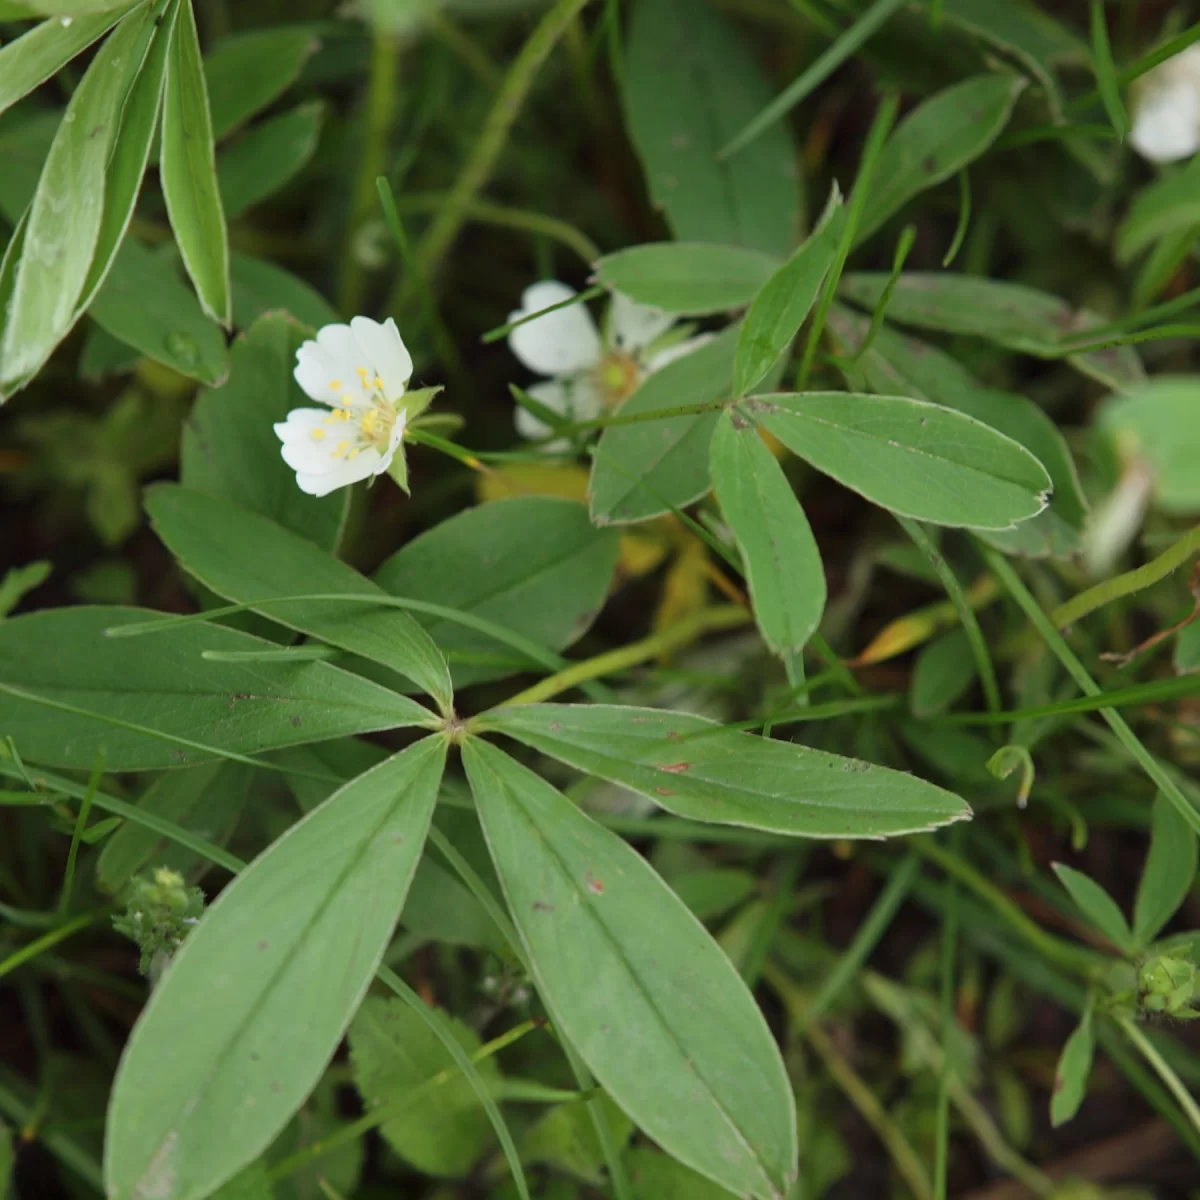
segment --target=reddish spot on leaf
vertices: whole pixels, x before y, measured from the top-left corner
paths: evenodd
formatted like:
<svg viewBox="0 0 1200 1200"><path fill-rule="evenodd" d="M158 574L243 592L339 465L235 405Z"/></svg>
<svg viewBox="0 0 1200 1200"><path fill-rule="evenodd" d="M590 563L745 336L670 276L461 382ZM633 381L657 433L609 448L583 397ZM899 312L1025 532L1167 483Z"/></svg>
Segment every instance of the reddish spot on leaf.
<svg viewBox="0 0 1200 1200"><path fill-rule="evenodd" d="M588 871L585 876L585 884L588 891L596 895L603 894L604 890L604 886L601 880L595 877L591 871Z"/></svg>
<svg viewBox="0 0 1200 1200"><path fill-rule="evenodd" d="M658 764L657 767L660 771L676 774L683 773L690 769L691 764L688 762L680 762L672 764Z"/></svg>
<svg viewBox="0 0 1200 1200"><path fill-rule="evenodd" d="M673 790L660 787L656 787L654 790L659 796L671 796L675 794Z"/></svg>

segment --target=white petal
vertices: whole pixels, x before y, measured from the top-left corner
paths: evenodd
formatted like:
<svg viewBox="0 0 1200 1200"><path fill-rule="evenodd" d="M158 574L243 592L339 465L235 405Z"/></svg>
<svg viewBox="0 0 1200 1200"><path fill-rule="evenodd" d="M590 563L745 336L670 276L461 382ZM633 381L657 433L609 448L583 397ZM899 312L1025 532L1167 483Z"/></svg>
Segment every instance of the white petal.
<svg viewBox="0 0 1200 1200"><path fill-rule="evenodd" d="M384 381L383 392L387 399L394 401L402 397L413 370L412 360L392 317L381 324L365 317L359 316L352 319L350 327L366 359L368 369Z"/></svg>
<svg viewBox="0 0 1200 1200"><path fill-rule="evenodd" d="M282 443L281 452L283 459L293 470L316 471L324 470L337 441L334 436L334 428L325 422L329 410L307 409L290 410L285 421L274 424L274 431ZM324 438L313 438L313 432L318 429L325 432Z"/></svg>
<svg viewBox="0 0 1200 1200"><path fill-rule="evenodd" d="M554 412L574 420L582 421L594 418L602 411L602 399L589 375L542 381L525 389L533 398ZM518 406L515 415L515 422L518 433L531 440L541 439L554 431L526 409ZM555 442L551 448L560 449L566 447L567 442Z"/></svg>
<svg viewBox="0 0 1200 1200"><path fill-rule="evenodd" d="M324 496L338 489L366 479L375 474L379 458L378 453L372 450L370 459L365 452L353 460L340 459L335 469L321 473L297 471L296 480L300 489L307 494L319 497Z"/></svg>
<svg viewBox="0 0 1200 1200"><path fill-rule="evenodd" d="M613 292L610 315L612 344L615 349L628 352L644 349L675 324L676 318L656 308L638 303L618 292Z"/></svg>
<svg viewBox="0 0 1200 1200"><path fill-rule="evenodd" d="M381 474L389 469L396 452L402 443L405 427L406 413L401 412L394 424L390 435L388 448L380 458L380 462L375 474Z"/></svg>
<svg viewBox="0 0 1200 1200"><path fill-rule="evenodd" d="M332 388L331 383L345 384L356 378L351 371L348 380L346 364L334 360L320 348L315 341L305 341L297 351L297 364L293 373L297 384L313 400L331 405L338 404L338 389Z"/></svg>
<svg viewBox="0 0 1200 1200"><path fill-rule="evenodd" d="M1170 163L1189 157L1200 150L1200 95L1189 89L1172 89L1146 97L1138 107L1130 137L1131 144L1144 158L1156 163Z"/></svg>
<svg viewBox="0 0 1200 1200"><path fill-rule="evenodd" d="M513 329L508 338L510 349L526 367L539 374L553 376L576 373L595 365L602 356L601 340L592 317L581 303L549 314ZM522 296L522 308L509 314L509 322L516 321L540 310L570 299L577 294L574 290L559 282L545 281L528 287Z"/></svg>
<svg viewBox="0 0 1200 1200"><path fill-rule="evenodd" d="M712 340L715 335L711 334L701 334L665 349L652 357L644 368L648 374L653 374L667 365L690 354Z"/></svg>

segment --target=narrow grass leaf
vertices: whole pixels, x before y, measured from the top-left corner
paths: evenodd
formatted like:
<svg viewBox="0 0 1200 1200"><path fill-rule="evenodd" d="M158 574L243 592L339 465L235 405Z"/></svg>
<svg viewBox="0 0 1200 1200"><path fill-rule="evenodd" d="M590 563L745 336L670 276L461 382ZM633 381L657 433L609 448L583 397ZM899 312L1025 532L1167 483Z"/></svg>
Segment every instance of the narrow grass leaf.
<svg viewBox="0 0 1200 1200"><path fill-rule="evenodd" d="M735 409L721 414L711 443L710 466L714 492L741 551L757 623L769 647L777 654L800 653L819 623L827 596L824 570L810 526L783 470L763 441L756 426Z"/></svg>
<svg viewBox="0 0 1200 1200"><path fill-rule="evenodd" d="M1016 100L1026 86L1026 81L1018 76L987 73L950 86L925 100L898 125L884 147L877 162L873 181L856 236L857 241L865 240L912 198L955 174L982 155L1005 128Z"/></svg>
<svg viewBox="0 0 1200 1200"><path fill-rule="evenodd" d="M1064 1045L1056 1070L1054 1086L1050 1107L1051 1123L1056 1128L1074 1118L1081 1106L1085 1095L1094 1057L1093 1008L1090 1002L1083 1013L1080 1021Z"/></svg>
<svg viewBox="0 0 1200 1200"><path fill-rule="evenodd" d="M365 993L393 931L424 844L445 761L445 740L431 737L352 780L274 842L224 890L189 936L150 998L126 1046L110 1097L104 1162L107 1194L117 1200L155 1195L164 1200L201 1200L264 1151L307 1097L325 1069Z"/></svg>
<svg viewBox="0 0 1200 1200"><path fill-rule="evenodd" d="M692 820L739 826L802 837L833 838L881 838L930 830L971 816L968 805L958 797L914 776L788 742L768 739L726 728L707 718L657 709L600 705L531 704L495 709L478 719L482 727L505 734L571 766L641 793L667 811Z"/></svg>
<svg viewBox="0 0 1200 1200"><path fill-rule="evenodd" d="M672 1155L739 1194L769 1200L784 1194L796 1174L797 1143L793 1094L774 1041L752 996L706 931L635 850L591 820L558 791L494 747L471 738L462 753L488 844L542 997L556 1027L567 1037L610 1096L643 1130Z"/></svg>
<svg viewBox="0 0 1200 1200"><path fill-rule="evenodd" d="M1108 31L1105 0L1090 0L1090 23L1092 50L1092 64L1098 87L1106 112L1118 138L1123 140L1129 133L1129 121L1122 102Z"/></svg>
<svg viewBox="0 0 1200 1200"><path fill-rule="evenodd" d="M118 3L107 10L79 17L67 23L53 18L45 21L0 48L0 114L58 72L65 65L105 33L134 6L134 2Z"/></svg>
<svg viewBox="0 0 1200 1200"><path fill-rule="evenodd" d="M1092 925L1122 951L1129 952L1133 947L1133 938L1125 918L1117 904L1102 886L1083 873L1060 863L1053 863L1053 870L1076 904Z"/></svg>
<svg viewBox="0 0 1200 1200"><path fill-rule="evenodd" d="M127 15L102 45L69 102L50 148L28 214L20 261L17 265L0 344L0 395L16 390L38 371L78 318L78 305L101 230L108 165L126 95L153 33L152 9L148 5Z"/></svg>
<svg viewBox="0 0 1200 1200"><path fill-rule="evenodd" d="M1200 845L1185 821L1165 797L1158 795L1154 802L1150 845L1135 899L1133 930L1134 941L1140 949L1145 949L1160 933L1189 895L1196 875Z"/></svg>
<svg viewBox="0 0 1200 1200"><path fill-rule="evenodd" d="M216 173L210 107L194 15L190 3L182 6L174 28L168 65L162 135L161 180L170 220L184 264L206 314L226 327L232 322L227 231Z"/></svg>

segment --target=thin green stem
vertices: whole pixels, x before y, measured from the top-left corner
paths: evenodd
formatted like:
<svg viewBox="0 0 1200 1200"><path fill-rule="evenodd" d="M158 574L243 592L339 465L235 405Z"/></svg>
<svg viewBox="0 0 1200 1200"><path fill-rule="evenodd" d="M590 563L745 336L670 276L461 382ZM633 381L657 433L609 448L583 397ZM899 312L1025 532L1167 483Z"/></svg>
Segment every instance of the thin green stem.
<svg viewBox="0 0 1200 1200"><path fill-rule="evenodd" d="M896 865L851 942L802 1014L802 1029L806 1027L829 1009L858 973L891 924L908 895L920 870L920 859L916 854L910 853Z"/></svg>
<svg viewBox="0 0 1200 1200"><path fill-rule="evenodd" d="M1191 1094L1168 1063L1132 1019L1128 1017L1119 1018L1118 1023L1130 1041L1155 1071L1177 1101L1194 1128L1200 1133L1200 1109Z"/></svg>
<svg viewBox="0 0 1200 1200"><path fill-rule="evenodd" d="M447 196L444 206L438 211L416 250L415 260L424 278L432 279L467 218L468 208L490 177L537 75L556 43L590 0L558 0L543 17L513 62L469 154ZM395 287L387 307L394 314L401 312L412 297L415 281L407 277Z"/></svg>
<svg viewBox="0 0 1200 1200"><path fill-rule="evenodd" d="M990 712L999 712L1002 707L1000 691L991 657L970 600L943 556L920 524L908 518L894 513L898 522L925 557L943 585L958 617L968 641L984 693L985 701Z"/></svg>
<svg viewBox="0 0 1200 1200"><path fill-rule="evenodd" d="M305 1166L358 1139L384 1123L404 1114L415 1103L435 1088L448 1082L460 1073L455 1068L446 1068L411 1088L395 1099L372 1110L356 1120L338 1127L335 1131L286 1157L271 1167L268 1173L269 1183L279 1183ZM492 1057L539 1026L539 1021L529 1020L483 1045L470 1056L471 1062L477 1064Z"/></svg>
<svg viewBox="0 0 1200 1200"><path fill-rule="evenodd" d="M47 950L58 944L99 920L109 910L105 909L98 913L87 913L81 914L50 931L41 937L27 944L0 961L0 979Z"/></svg>
<svg viewBox="0 0 1200 1200"><path fill-rule="evenodd" d="M1101 695L1102 691L1056 629L1049 615L1045 613L1004 557L990 548L981 545L980 549L996 577L1011 594L1040 635L1081 689L1089 696ZM1121 716L1111 708L1103 708L1101 714L1123 746L1177 810L1193 830L1200 834L1200 814L1183 794L1177 783L1150 752Z"/></svg>
<svg viewBox="0 0 1200 1200"><path fill-rule="evenodd" d="M898 110L899 98L894 91L885 95L878 108L868 134L844 222L837 252L825 280L805 345L797 378L796 390L803 391L814 363L827 318L837 292L841 276L855 241L860 220L869 196L871 177Z"/></svg>
<svg viewBox="0 0 1200 1200"><path fill-rule="evenodd" d="M708 632L739 627L752 623L752 615L741 606L730 605L704 609L690 617L644 639L574 664L509 698L502 707L542 702L591 680L622 671L688 644ZM486 724L486 714L473 720Z"/></svg>
<svg viewBox="0 0 1200 1200"><path fill-rule="evenodd" d="M79 846L103 772L104 752L101 748L92 770L74 827L65 870L59 907L60 916L65 917L69 909L72 886Z"/></svg>
<svg viewBox="0 0 1200 1200"><path fill-rule="evenodd" d="M949 1046L954 1019L955 981L959 916L959 890L957 880L948 874L944 882L945 904L942 933L941 964L940 1027L943 1048ZM946 1200L949 1156L949 1116L951 1081L950 1055L944 1052L939 1076L935 1121L934 1190L935 1200ZM956 827L951 833L952 852L959 856L962 842L961 830Z"/></svg>
<svg viewBox="0 0 1200 1200"><path fill-rule="evenodd" d="M460 1044L453 1028L439 1010L427 1004L402 978L389 968L382 966L377 970L377 977L410 1007L429 1027L448 1052L475 1092L493 1127L509 1166L521 1200L531 1200L521 1161L511 1134L495 1100L471 1059Z"/></svg>
<svg viewBox="0 0 1200 1200"><path fill-rule="evenodd" d="M1107 956L1058 938L1046 932L1003 892L963 858L940 845L932 837L922 836L910 840L909 845L919 854L938 865L946 874L956 879L981 899L1043 955L1074 975L1088 977L1098 968L1102 968L1111 961Z"/></svg>
<svg viewBox="0 0 1200 1200"><path fill-rule="evenodd" d="M1176 570L1200 551L1200 526L1196 526L1152 561L1128 572L1103 581L1077 595L1053 611L1051 619L1057 628L1063 629L1092 612L1122 597L1134 594L1157 583Z"/></svg>
<svg viewBox="0 0 1200 1200"><path fill-rule="evenodd" d="M338 286L338 307L346 316L361 311L364 286L364 269L353 244L364 222L369 219L374 208L375 178L385 171L388 146L397 111L397 79L401 44L399 39L380 28L376 22L371 41L366 109L363 121L363 146L354 183L347 223L346 246L341 257L342 271Z"/></svg>

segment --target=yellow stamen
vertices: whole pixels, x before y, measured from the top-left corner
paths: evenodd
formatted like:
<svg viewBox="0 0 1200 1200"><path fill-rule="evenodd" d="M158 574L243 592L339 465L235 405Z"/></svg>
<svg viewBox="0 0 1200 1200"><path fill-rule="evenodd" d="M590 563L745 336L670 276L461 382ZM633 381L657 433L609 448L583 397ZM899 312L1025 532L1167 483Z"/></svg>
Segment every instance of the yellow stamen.
<svg viewBox="0 0 1200 1200"><path fill-rule="evenodd" d="M341 457L344 455L349 444L348 441L340 441L330 457L337 458Z"/></svg>
<svg viewBox="0 0 1200 1200"><path fill-rule="evenodd" d="M374 380L374 384L375 388L381 391L384 387L384 382L381 377L377 375Z"/></svg>
<svg viewBox="0 0 1200 1200"><path fill-rule="evenodd" d="M360 447L353 447L349 452L347 458L351 461L355 459L360 452Z"/></svg>
<svg viewBox="0 0 1200 1200"><path fill-rule="evenodd" d="M316 428L312 430L312 439L319 441L324 439L326 435L326 431L322 428Z"/></svg>
<svg viewBox="0 0 1200 1200"><path fill-rule="evenodd" d="M331 390L335 392L340 391L343 387L342 381L338 380L331 380L328 385Z"/></svg>

